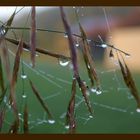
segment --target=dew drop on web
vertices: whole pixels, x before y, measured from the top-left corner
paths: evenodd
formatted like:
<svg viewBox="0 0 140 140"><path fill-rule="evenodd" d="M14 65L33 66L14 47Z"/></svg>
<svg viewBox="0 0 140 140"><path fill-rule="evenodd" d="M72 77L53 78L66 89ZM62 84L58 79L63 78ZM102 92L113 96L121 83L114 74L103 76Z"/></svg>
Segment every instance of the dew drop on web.
<svg viewBox="0 0 140 140"><path fill-rule="evenodd" d="M70 62L66 59L59 59L59 64L64 67L68 65L69 63Z"/></svg>
<svg viewBox="0 0 140 140"><path fill-rule="evenodd" d="M51 119L49 119L48 122L50 124L54 124L55 122L55 120Z"/></svg>
<svg viewBox="0 0 140 140"><path fill-rule="evenodd" d="M21 76L22 79L26 79L27 77L27 75L23 74Z"/></svg>

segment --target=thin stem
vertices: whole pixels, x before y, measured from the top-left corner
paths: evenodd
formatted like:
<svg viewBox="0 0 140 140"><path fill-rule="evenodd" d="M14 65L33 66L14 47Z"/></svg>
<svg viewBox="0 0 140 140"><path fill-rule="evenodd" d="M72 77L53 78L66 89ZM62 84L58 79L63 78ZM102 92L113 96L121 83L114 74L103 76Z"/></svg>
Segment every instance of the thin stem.
<svg viewBox="0 0 140 140"><path fill-rule="evenodd" d="M39 31L43 31L55 33L62 34L69 34L67 32L63 31L54 30L46 29L38 28L35 30ZM16 27L8 26L4 26L5 28L9 29L22 30L20 29L29 30L32 28L28 27ZM130 56L130 54L125 52L124 51L117 48L112 45L108 44L105 42L104 42L107 46L116 50L126 55ZM101 42L90 39L87 38L87 40L89 40L95 43L100 44L101 44ZM82 39L83 39L83 37L77 34L73 34L75 33L71 34L76 37L78 37Z"/></svg>

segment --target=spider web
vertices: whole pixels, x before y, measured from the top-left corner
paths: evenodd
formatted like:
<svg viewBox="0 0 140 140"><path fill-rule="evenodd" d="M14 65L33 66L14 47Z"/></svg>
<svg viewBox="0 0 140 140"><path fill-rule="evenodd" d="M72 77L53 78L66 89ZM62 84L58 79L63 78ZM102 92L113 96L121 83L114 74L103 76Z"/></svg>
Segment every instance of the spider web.
<svg viewBox="0 0 140 140"><path fill-rule="evenodd" d="M16 89L17 101L19 112L20 124L20 133L23 133L23 127L22 129L23 121L23 109L26 102L28 103L29 119L28 123L30 133L66 133L69 131L65 125L67 108L71 95L72 77L73 73L70 61L65 67L59 60L45 56L46 61L41 62L42 58L41 54L36 56L36 66L33 70L29 60L23 57L21 62L24 69L24 76L21 68ZM113 67L111 68L107 68L103 66L97 65L96 68L98 74L101 81L101 85L102 93L98 95L99 94L93 93L89 88L89 98L94 111L93 118L89 117L90 114L88 112L82 95L77 84L76 101L75 107L76 121L77 126L76 129L77 133L139 133L140 127L139 123L140 114L136 112L136 106L135 101L129 90L125 85L121 76L120 69L115 60L109 60L112 61ZM31 89L29 85L28 79L32 80L37 89L40 93L44 101L49 107L54 117L55 123L49 123L48 118L46 113L38 102ZM12 118L13 113L7 101L9 100L5 96L4 101L7 107L6 114L4 121L4 125L2 131L5 133L12 124L13 121ZM90 86L90 82L87 76L87 73L84 67L82 62L79 62L79 68L82 79ZM10 48L9 50L11 64L14 59L15 53ZM27 54L29 52L23 52ZM108 55L104 56L108 58ZM137 82L140 80L139 78Z"/></svg>

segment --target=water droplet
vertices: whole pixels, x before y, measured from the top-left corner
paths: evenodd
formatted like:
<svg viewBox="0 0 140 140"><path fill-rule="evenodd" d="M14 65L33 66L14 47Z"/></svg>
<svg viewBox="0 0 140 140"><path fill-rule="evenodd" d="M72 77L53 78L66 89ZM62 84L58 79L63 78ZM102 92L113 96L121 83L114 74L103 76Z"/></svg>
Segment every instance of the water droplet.
<svg viewBox="0 0 140 140"><path fill-rule="evenodd" d="M50 124L54 124L55 122L55 120L49 119L48 122Z"/></svg>
<svg viewBox="0 0 140 140"><path fill-rule="evenodd" d="M107 48L108 47L107 44L101 44L100 46L103 48Z"/></svg>
<svg viewBox="0 0 140 140"><path fill-rule="evenodd" d="M90 70L90 65L88 65L87 66Z"/></svg>
<svg viewBox="0 0 140 140"><path fill-rule="evenodd" d="M140 113L140 108L138 108L137 107L136 112Z"/></svg>
<svg viewBox="0 0 140 140"><path fill-rule="evenodd" d="M39 57L39 54L34 55L37 57Z"/></svg>
<svg viewBox="0 0 140 140"><path fill-rule="evenodd" d="M69 125L65 125L65 129L69 129L71 127Z"/></svg>
<svg viewBox="0 0 140 140"><path fill-rule="evenodd" d="M64 35L65 38L68 38L68 36L66 32Z"/></svg>
<svg viewBox="0 0 140 140"><path fill-rule="evenodd" d="M69 63L70 62L66 59L59 59L59 64L64 67L68 65Z"/></svg>
<svg viewBox="0 0 140 140"><path fill-rule="evenodd" d="M89 115L89 118L93 118L93 116L91 115Z"/></svg>
<svg viewBox="0 0 140 140"><path fill-rule="evenodd" d="M79 47L79 43L76 43L75 46L78 47Z"/></svg>
<svg viewBox="0 0 140 140"><path fill-rule="evenodd" d="M23 114L19 113L17 114L20 116Z"/></svg>
<svg viewBox="0 0 140 140"><path fill-rule="evenodd" d="M96 88L91 87L93 88L89 89L91 90L91 92L95 93L96 92Z"/></svg>
<svg viewBox="0 0 140 140"><path fill-rule="evenodd" d="M26 98L27 97L24 93L22 96L22 98Z"/></svg>
<svg viewBox="0 0 140 140"><path fill-rule="evenodd" d="M21 76L22 79L26 79L27 77L27 75L23 74Z"/></svg>
<svg viewBox="0 0 140 140"><path fill-rule="evenodd" d="M102 93L102 92L99 87L98 89L97 87L96 94L99 95Z"/></svg>

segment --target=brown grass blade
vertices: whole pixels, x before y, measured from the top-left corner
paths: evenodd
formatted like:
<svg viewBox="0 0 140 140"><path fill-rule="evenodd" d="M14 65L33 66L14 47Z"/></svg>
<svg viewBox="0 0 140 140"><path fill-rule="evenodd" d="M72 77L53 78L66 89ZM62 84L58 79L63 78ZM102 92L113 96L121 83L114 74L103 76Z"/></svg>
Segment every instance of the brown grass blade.
<svg viewBox="0 0 140 140"><path fill-rule="evenodd" d="M32 6L31 11L31 39L30 37L31 42L30 47L31 53L31 57L32 65L34 68L35 64L35 54L36 50L35 52L36 48L36 11L35 6Z"/></svg>
<svg viewBox="0 0 140 140"><path fill-rule="evenodd" d="M14 12L8 20L6 24L6 26L11 26L16 13L16 9ZM5 36L7 32L8 32L9 28L5 28Z"/></svg>
<svg viewBox="0 0 140 140"><path fill-rule="evenodd" d="M131 93L134 97L137 103L137 107L140 108L140 97L137 89L134 81L131 73L128 67L123 58L122 56L122 58L124 63L124 67L123 65L119 58L118 59L118 60L121 70L124 81L127 87L130 89Z"/></svg>
<svg viewBox="0 0 140 140"><path fill-rule="evenodd" d="M29 132L28 119L28 112L27 103L24 108L24 127L23 125L24 134L28 134Z"/></svg>
<svg viewBox="0 0 140 140"><path fill-rule="evenodd" d="M30 79L30 84L34 94L35 94L37 98L41 105L48 115L48 119L52 119L52 116L47 106L44 102L42 98L37 90L33 84L31 80Z"/></svg>
<svg viewBox="0 0 140 140"><path fill-rule="evenodd" d="M4 83L3 72L2 65L1 56L0 59L0 86L2 94L0 96L2 96L4 92L5 88Z"/></svg>
<svg viewBox="0 0 140 140"><path fill-rule="evenodd" d="M66 126L70 127L69 128L69 132L72 133L76 132L75 131L76 126L75 122L76 124L75 119L75 115L74 117L75 113L75 101L76 87L76 79L73 79L72 86L72 92L71 99L70 99L67 111L66 118Z"/></svg>
<svg viewBox="0 0 140 140"><path fill-rule="evenodd" d="M74 76L75 78L79 77L79 74L77 60L77 55L75 47L74 42L72 35L71 29L68 23L65 13L62 6L61 8L60 6L60 10L61 16L65 30L66 31L68 36L69 48L71 56L73 66L73 70Z"/></svg>
<svg viewBox="0 0 140 140"><path fill-rule="evenodd" d="M36 51L42 54L52 56L50 57L54 57L59 59L62 58L60 59L65 59L70 60L71 58L63 55L51 52L45 49L37 48L36 46ZM5 39L13 44L18 45L19 43L20 42L14 39L9 38L5 38ZM30 50L29 44L28 44L25 42L23 42L23 48Z"/></svg>
<svg viewBox="0 0 140 140"><path fill-rule="evenodd" d="M131 92L135 99L137 103L137 107L140 108L140 97L137 89L134 81L131 73L127 65L126 64L125 62L126 74L127 72L127 77L129 81L128 87L129 87Z"/></svg>
<svg viewBox="0 0 140 140"><path fill-rule="evenodd" d="M16 54L15 60L14 61L14 65L12 77L10 85L10 103L14 112L16 118L11 127L9 131L9 133L17 133L19 125L19 119L17 106L16 102L15 89L15 85L17 81L17 79L20 63L20 58L22 53L23 45L22 38L21 41L19 43L18 48Z"/></svg>
<svg viewBox="0 0 140 140"><path fill-rule="evenodd" d="M12 78L12 82L14 85L17 81L18 73L20 64L20 60L23 49L23 43L22 38L18 45L18 50L17 48L16 56L14 61L14 65Z"/></svg>
<svg viewBox="0 0 140 140"><path fill-rule="evenodd" d="M88 43L86 34L83 28L80 23L79 21L79 26L82 38L84 39L82 39L83 41L83 52L82 50L84 59L85 62L89 77L91 81L91 86L94 86L94 79L96 82L96 84L99 89L100 85L99 79L97 75L93 59L91 55L91 51L89 43Z"/></svg>
<svg viewBox="0 0 140 140"><path fill-rule="evenodd" d="M81 77L78 78L78 83L84 98L86 104L88 108L88 110L92 117L93 113L92 108L89 100L87 94L87 88L83 81L79 78Z"/></svg>
<svg viewBox="0 0 140 140"><path fill-rule="evenodd" d="M11 126L9 130L9 133L12 134L17 134L18 133L19 125L19 121L15 120Z"/></svg>

